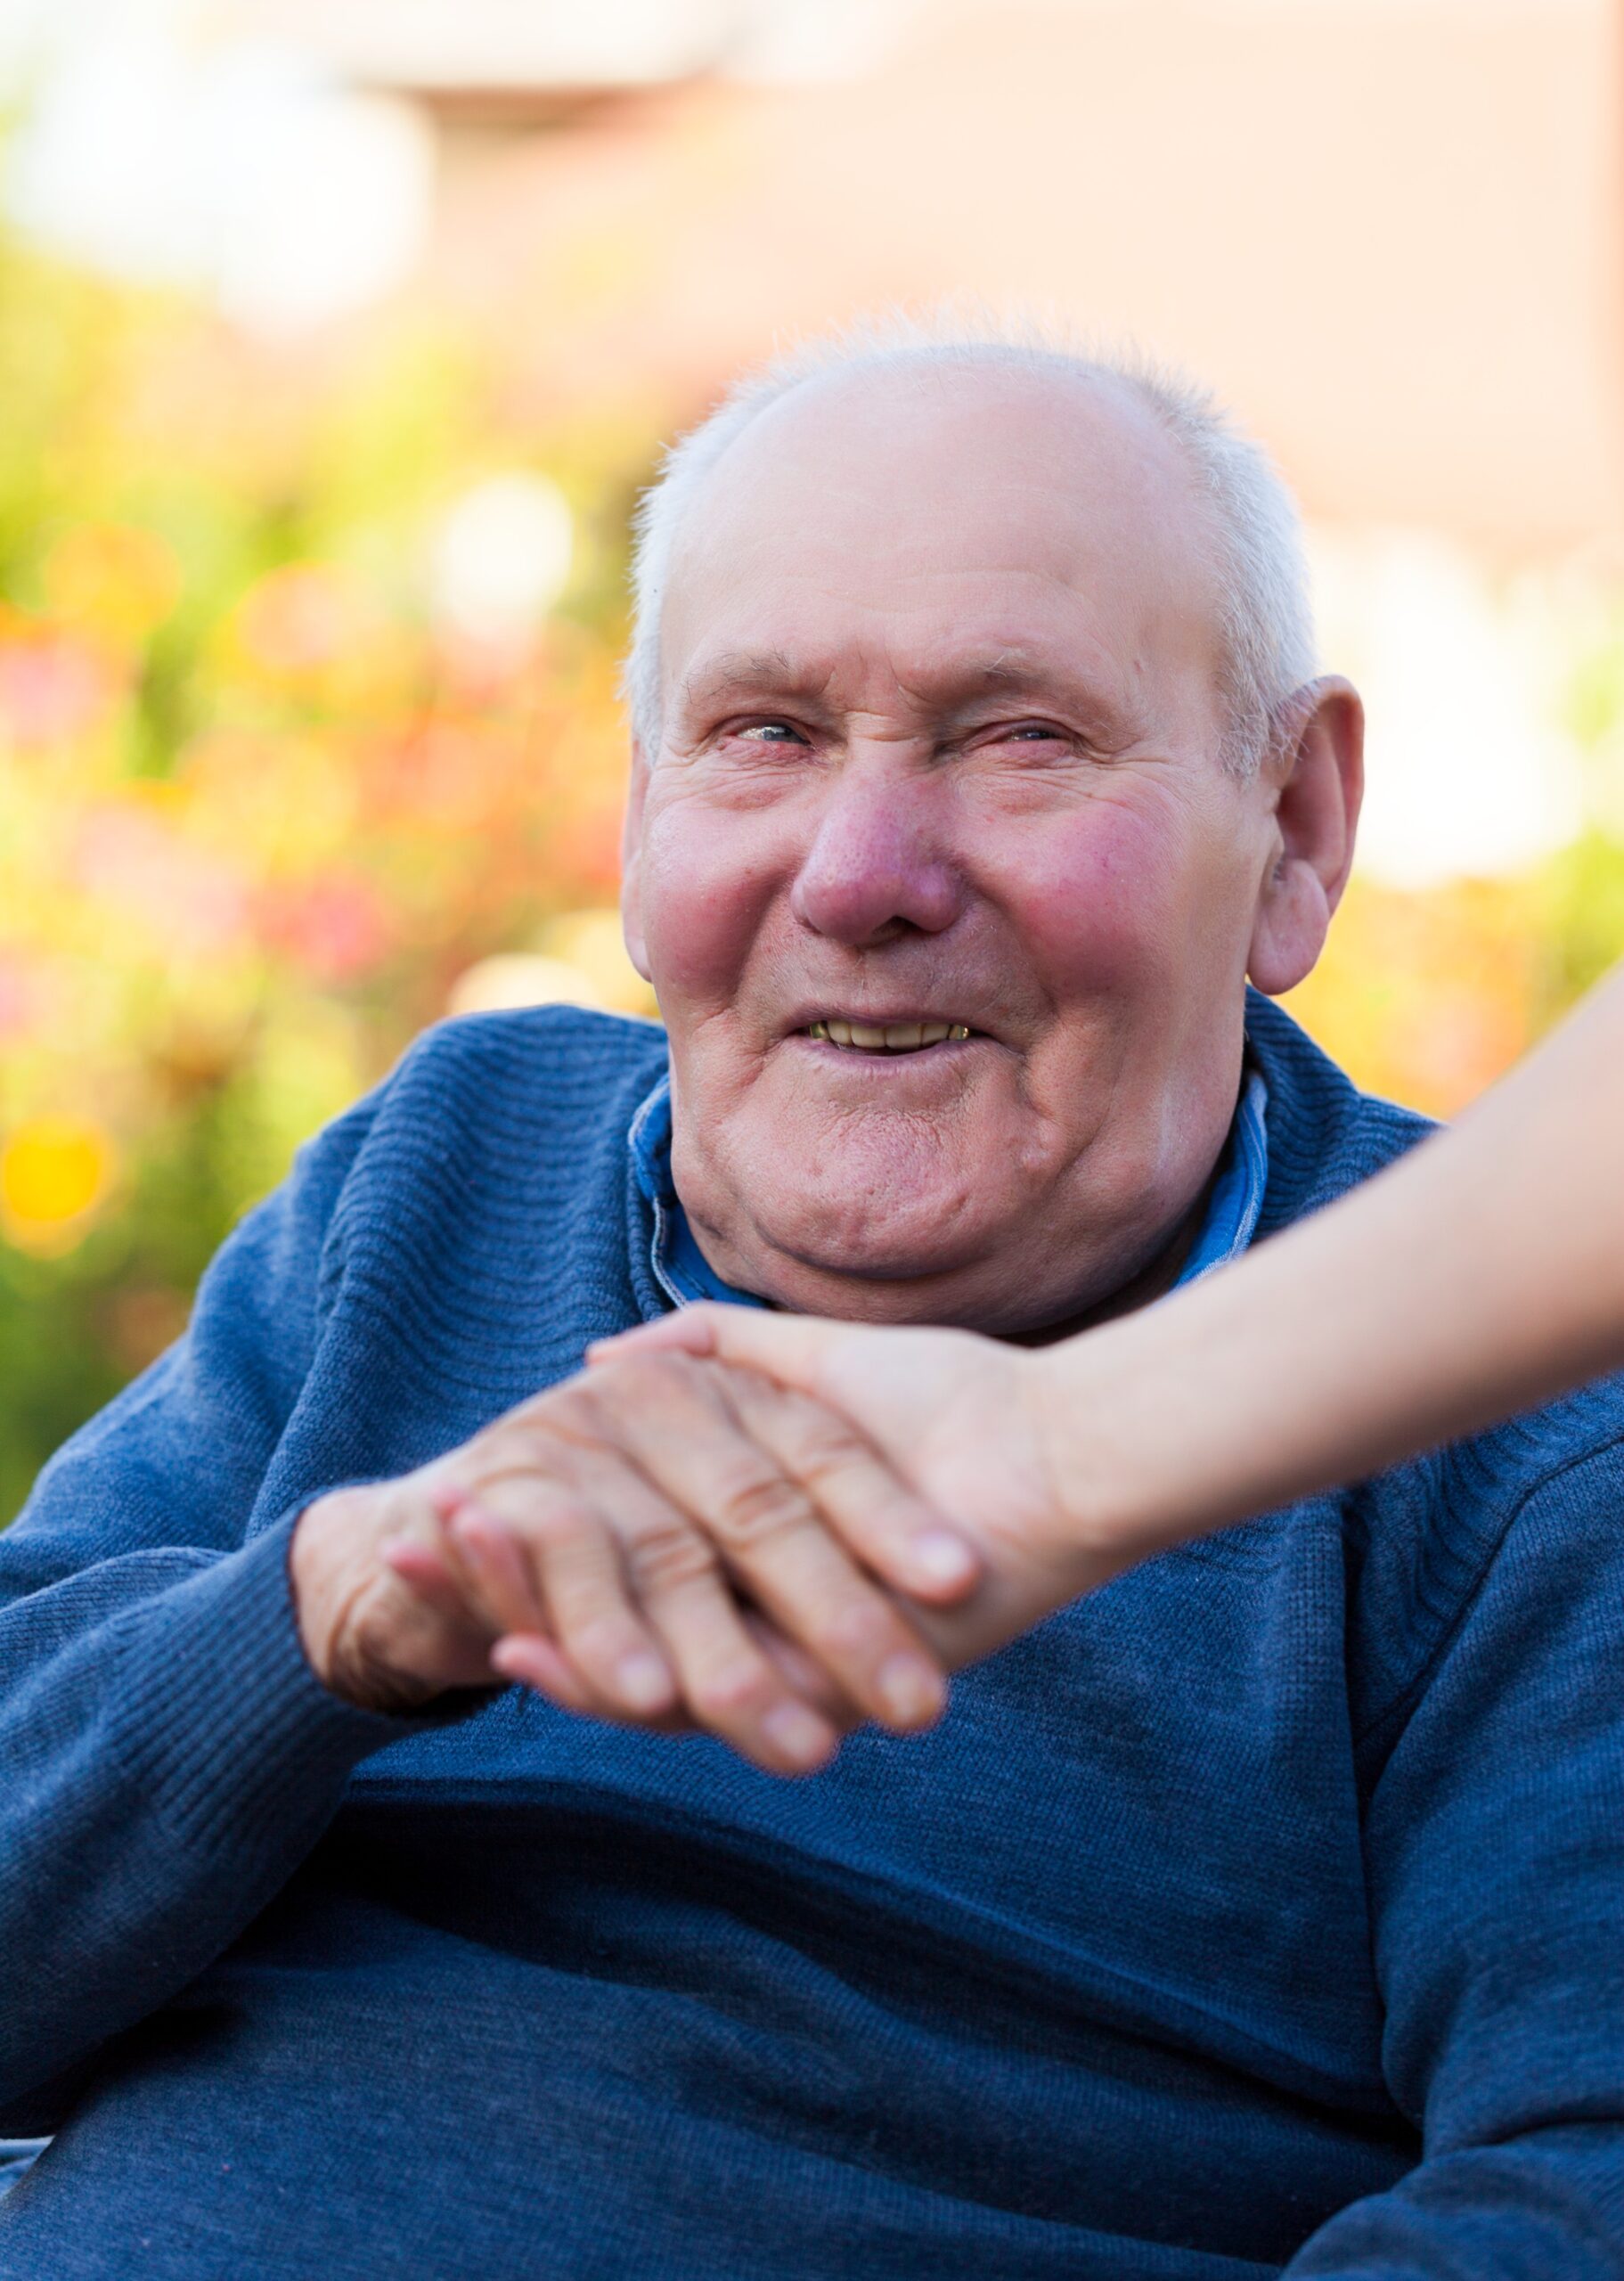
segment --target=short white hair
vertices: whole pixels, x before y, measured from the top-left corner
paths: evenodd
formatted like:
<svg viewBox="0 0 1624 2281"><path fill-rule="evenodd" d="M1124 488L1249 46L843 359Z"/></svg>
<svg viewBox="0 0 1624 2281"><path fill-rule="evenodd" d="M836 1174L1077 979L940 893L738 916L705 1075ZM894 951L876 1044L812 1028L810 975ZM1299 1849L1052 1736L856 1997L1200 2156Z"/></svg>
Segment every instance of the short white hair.
<svg viewBox="0 0 1624 2281"><path fill-rule="evenodd" d="M657 475L641 496L633 522L632 634L624 681L634 735L652 759L661 732L660 619L673 552L698 493L728 450L766 409L806 382L828 375L935 366L1004 366L1127 388L1182 448L1210 513L1214 534L1227 764L1245 774L1254 769L1270 741L1282 703L1315 674L1315 644L1302 524L1293 497L1270 457L1200 385L1132 349L1088 350L1034 320L1008 323L892 315L797 347L739 380L710 414L665 451Z"/></svg>

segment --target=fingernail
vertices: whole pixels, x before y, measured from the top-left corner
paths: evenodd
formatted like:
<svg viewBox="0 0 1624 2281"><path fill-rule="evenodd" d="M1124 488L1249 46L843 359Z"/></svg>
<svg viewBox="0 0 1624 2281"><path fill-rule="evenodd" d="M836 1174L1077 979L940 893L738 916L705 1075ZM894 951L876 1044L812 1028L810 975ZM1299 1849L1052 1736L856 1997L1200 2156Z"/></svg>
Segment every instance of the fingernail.
<svg viewBox="0 0 1624 2281"><path fill-rule="evenodd" d="M616 1664L616 1682L623 1697L638 1709L653 1711L670 1700L671 1686L668 1672L659 1658L644 1649L629 1654Z"/></svg>
<svg viewBox="0 0 1624 2281"><path fill-rule="evenodd" d="M799 1705L782 1702L763 1716L763 1732L782 1755L796 1763L810 1766L818 1762L828 1754L829 1733L823 1721Z"/></svg>
<svg viewBox="0 0 1624 2281"><path fill-rule="evenodd" d="M899 1655L887 1659L876 1676L877 1691L891 1721L909 1727L933 1718L942 1707L944 1694L940 1676L931 1665L912 1656Z"/></svg>
<svg viewBox="0 0 1624 2281"><path fill-rule="evenodd" d="M975 1557L962 1540L946 1530L936 1528L924 1531L911 1541L910 1550L913 1565L921 1578L933 1582L945 1584L964 1581L975 1571Z"/></svg>

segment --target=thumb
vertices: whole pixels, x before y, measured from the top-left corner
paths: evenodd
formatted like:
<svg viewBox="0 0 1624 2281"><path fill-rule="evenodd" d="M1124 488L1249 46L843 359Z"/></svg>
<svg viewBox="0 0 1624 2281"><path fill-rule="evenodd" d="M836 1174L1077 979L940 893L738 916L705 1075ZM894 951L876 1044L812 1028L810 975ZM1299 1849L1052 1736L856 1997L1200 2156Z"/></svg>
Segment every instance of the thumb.
<svg viewBox="0 0 1624 2281"><path fill-rule="evenodd" d="M642 1352L680 1350L752 1369L786 1386L816 1394L821 1368L837 1345L872 1333L870 1329L820 1318L774 1313L751 1307L703 1301L588 1346L586 1359L590 1365Z"/></svg>

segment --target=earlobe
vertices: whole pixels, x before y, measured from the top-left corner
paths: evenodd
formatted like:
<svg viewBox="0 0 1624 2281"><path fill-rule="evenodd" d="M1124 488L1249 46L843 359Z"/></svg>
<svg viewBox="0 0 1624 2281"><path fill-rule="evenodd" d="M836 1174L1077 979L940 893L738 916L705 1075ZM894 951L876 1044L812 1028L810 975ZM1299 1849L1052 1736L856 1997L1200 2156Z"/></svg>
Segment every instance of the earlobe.
<svg viewBox="0 0 1624 2281"><path fill-rule="evenodd" d="M1271 763L1279 789L1274 820L1279 841L1260 895L1249 959L1249 977L1261 991L1274 996L1295 987L1314 967L1350 873L1363 786L1363 711L1358 694L1345 680L1327 675L1297 692L1285 711Z"/></svg>

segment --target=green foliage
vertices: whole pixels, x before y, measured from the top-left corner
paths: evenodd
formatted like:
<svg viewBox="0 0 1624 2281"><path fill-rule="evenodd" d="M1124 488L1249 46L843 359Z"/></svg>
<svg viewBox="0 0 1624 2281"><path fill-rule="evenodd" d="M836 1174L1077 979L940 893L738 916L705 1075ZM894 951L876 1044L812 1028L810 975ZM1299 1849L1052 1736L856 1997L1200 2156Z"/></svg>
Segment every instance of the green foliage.
<svg viewBox="0 0 1624 2281"><path fill-rule="evenodd" d="M622 624L624 520L590 508L626 495L653 450L650 433L597 418L541 432L505 413L503 376L421 321L379 323L342 353L256 352L201 308L91 280L0 237L0 1511L10 1513L50 1451L177 1333L200 1271L236 1218L280 1177L297 1143L376 1078L486 953L559 948L547 930L610 899L624 745L614 687ZM430 569L440 519L482 478L517 469L551 480L579 510L575 573L550 621L501 648L471 646L436 618ZM594 954L579 973L580 995L641 1005L637 985Z"/></svg>

